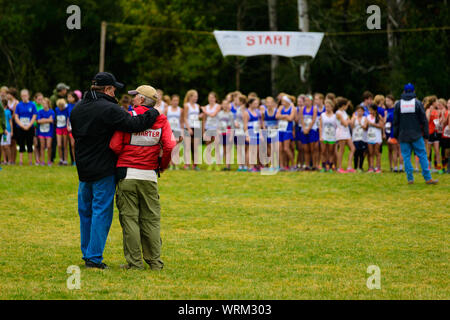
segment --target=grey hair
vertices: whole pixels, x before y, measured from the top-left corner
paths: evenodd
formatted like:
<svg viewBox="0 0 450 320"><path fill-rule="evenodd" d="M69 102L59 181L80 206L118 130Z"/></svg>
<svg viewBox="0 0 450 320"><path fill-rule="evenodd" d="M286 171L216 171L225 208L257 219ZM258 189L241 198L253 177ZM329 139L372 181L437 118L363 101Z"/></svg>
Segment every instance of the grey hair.
<svg viewBox="0 0 450 320"><path fill-rule="evenodd" d="M145 106L154 107L156 105L156 101L141 94L138 94L138 96L144 99L143 105L144 104Z"/></svg>

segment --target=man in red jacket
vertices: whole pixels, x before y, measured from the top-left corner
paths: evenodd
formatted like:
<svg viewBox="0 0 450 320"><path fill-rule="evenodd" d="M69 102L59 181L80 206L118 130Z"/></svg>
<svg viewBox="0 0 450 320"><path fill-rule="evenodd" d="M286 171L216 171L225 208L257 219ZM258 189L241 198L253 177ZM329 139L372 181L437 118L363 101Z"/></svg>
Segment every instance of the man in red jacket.
<svg viewBox="0 0 450 320"><path fill-rule="evenodd" d="M141 253L141 246L144 260L152 270L161 270L164 265L160 258L161 245L160 230L160 207L157 183L157 175L168 167L171 157L171 152L176 144L170 125L165 115L160 115L150 129L133 134L116 131L110 142L110 148L118 155L117 170L118 181L116 196L116 203L119 210L119 218L123 232L124 253L127 263L121 267L128 269L133 268L144 269ZM151 86L143 85L128 93L136 96L135 101L139 102L131 113L135 115L143 114L155 105L158 100L157 91Z"/></svg>

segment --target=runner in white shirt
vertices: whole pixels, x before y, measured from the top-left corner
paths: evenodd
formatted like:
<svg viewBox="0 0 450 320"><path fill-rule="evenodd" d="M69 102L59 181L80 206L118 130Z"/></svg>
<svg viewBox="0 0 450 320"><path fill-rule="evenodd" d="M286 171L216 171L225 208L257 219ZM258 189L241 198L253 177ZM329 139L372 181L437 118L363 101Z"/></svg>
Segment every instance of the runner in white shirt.
<svg viewBox="0 0 450 320"><path fill-rule="evenodd" d="M356 107L356 111L353 115L352 120L352 140L355 147L354 165L354 169L359 172L363 172L363 166L365 155L367 151L367 125L368 127L367 119L364 115L364 108L361 104Z"/></svg>
<svg viewBox="0 0 450 320"><path fill-rule="evenodd" d="M381 173L381 161L380 146L382 142L382 131L384 127L384 121L382 117L378 113L378 108L375 104L369 105L369 114L367 118L368 122L367 138L369 154L369 172ZM374 168L374 159L376 157L377 166L378 167Z"/></svg>
<svg viewBox="0 0 450 320"><path fill-rule="evenodd" d="M346 111L350 103L346 98L336 98L336 104L337 112L336 110L337 126L336 134L337 146L337 164L336 168L338 173L354 173L355 171L351 165L353 158L355 148L351 139L350 131L349 126L351 122ZM345 146L348 146L350 150L348 159L347 170L342 169L343 153L344 155Z"/></svg>
<svg viewBox="0 0 450 320"><path fill-rule="evenodd" d="M319 126L320 140L322 144L323 159L325 163L325 167L322 167L321 172L325 172L327 171L332 172L332 165L334 160L336 141L336 135L337 121L336 116L333 111L334 109L334 101L327 99L325 102L325 112L322 113L319 119Z"/></svg>
<svg viewBox="0 0 450 320"><path fill-rule="evenodd" d="M179 144L183 140L182 129L181 131L182 125L182 119L183 109L179 107L179 103L180 99L178 95L174 94L171 98L170 105L166 108L165 113L166 116L170 125L175 138ZM170 170L178 170L178 168L171 159L170 166ZM175 148L179 148L178 144Z"/></svg>
<svg viewBox="0 0 450 320"><path fill-rule="evenodd" d="M218 100L216 92L210 92L208 95L208 105L201 107L204 117L204 132L203 136L206 142L206 147L209 151L211 148L210 144L214 142L215 152L217 161L219 145L219 139L214 139L217 133L218 125L218 118L217 116L222 107L217 103ZM213 159L208 159L208 162L212 161L211 165L208 166L207 170L209 171L214 170L219 171L219 169L216 165L216 161L211 160ZM207 151L206 155L210 155L211 153Z"/></svg>
<svg viewBox="0 0 450 320"><path fill-rule="evenodd" d="M189 90L186 94L184 101L183 119L185 130L184 148L185 160L185 164L184 169L189 169L189 164L190 162L192 169L199 171L199 167L197 166L196 162L200 161L201 153L199 155L199 149L201 134L200 107L197 103L198 98L198 94L196 90ZM187 158L190 152L190 158L192 159Z"/></svg>

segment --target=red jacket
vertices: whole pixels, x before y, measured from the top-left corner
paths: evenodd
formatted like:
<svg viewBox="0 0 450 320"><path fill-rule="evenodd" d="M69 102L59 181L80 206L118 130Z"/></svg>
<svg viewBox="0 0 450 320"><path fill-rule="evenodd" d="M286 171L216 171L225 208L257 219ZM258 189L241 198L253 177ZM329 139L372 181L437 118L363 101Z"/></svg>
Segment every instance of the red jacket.
<svg viewBox="0 0 450 320"><path fill-rule="evenodd" d="M119 131L115 132L110 142L110 147L118 156L117 167L126 167L147 170L154 170L158 169L163 170L167 168L170 162L172 149L176 146L176 141L174 137L169 123L165 115L159 115L156 120L152 128L139 133L132 134ZM132 113L133 115L144 114L149 108L142 106L137 106ZM162 148L162 156L160 164L159 157Z"/></svg>

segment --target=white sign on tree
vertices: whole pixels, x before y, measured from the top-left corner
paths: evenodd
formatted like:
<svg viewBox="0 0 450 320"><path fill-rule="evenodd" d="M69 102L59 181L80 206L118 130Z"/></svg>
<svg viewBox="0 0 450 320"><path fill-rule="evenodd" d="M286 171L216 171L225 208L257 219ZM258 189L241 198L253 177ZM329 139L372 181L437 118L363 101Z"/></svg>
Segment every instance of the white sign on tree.
<svg viewBox="0 0 450 320"><path fill-rule="evenodd" d="M215 30L214 34L223 55L224 56L232 55L243 56L268 55L276 55L288 57L303 56L311 56L313 59L317 53L325 33L309 32L280 32L274 31L270 32L260 31L219 31Z"/></svg>

